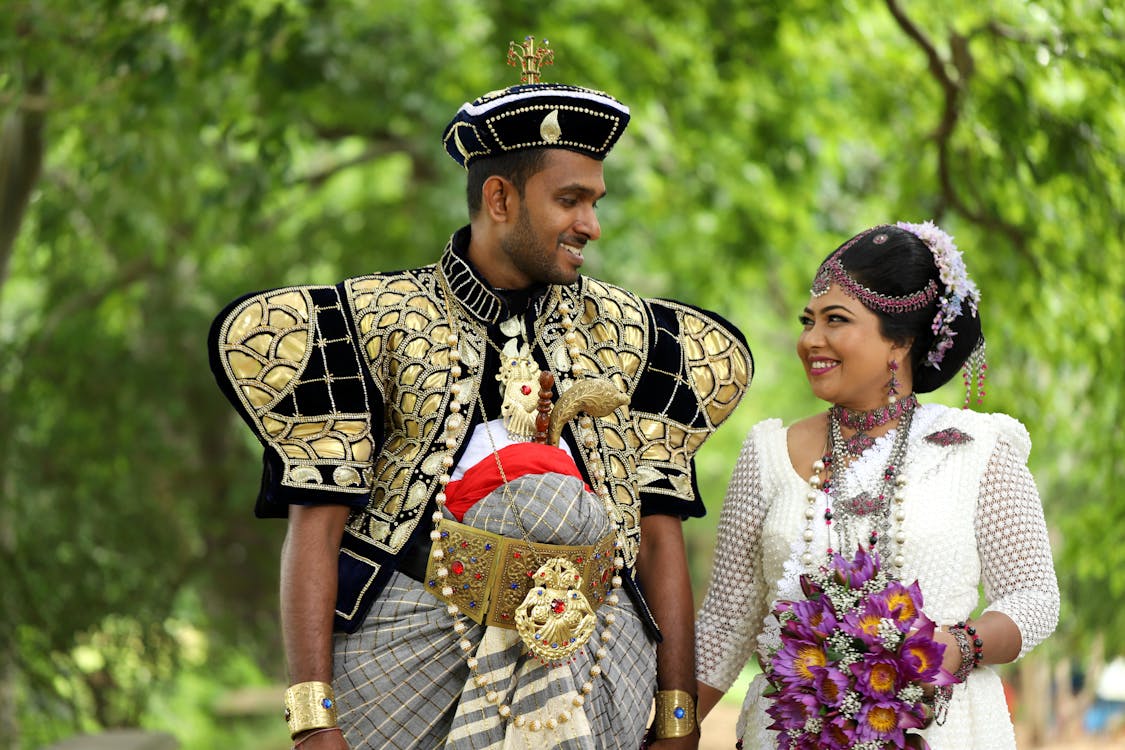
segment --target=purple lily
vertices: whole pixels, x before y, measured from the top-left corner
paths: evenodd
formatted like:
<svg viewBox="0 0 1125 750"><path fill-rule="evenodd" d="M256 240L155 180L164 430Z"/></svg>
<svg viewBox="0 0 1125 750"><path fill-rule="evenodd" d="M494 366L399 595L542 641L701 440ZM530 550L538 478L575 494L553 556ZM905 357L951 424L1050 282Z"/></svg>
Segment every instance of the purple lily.
<svg viewBox="0 0 1125 750"><path fill-rule="evenodd" d="M783 638L783 646L773 657L770 678L775 678L784 686L812 686L815 680L815 675L810 669L814 667L825 667L828 662L827 653L821 644L809 641L800 641Z"/></svg>
<svg viewBox="0 0 1125 750"><path fill-rule="evenodd" d="M829 750L841 750L851 747L856 741L856 733L857 725L855 721L837 714L825 717L819 737L819 747Z"/></svg>
<svg viewBox="0 0 1125 750"><path fill-rule="evenodd" d="M936 625L927 618L922 626L908 635L901 645L899 652L904 677L910 681L931 682L937 685L949 685L955 682L953 676L941 666L946 645L934 640L933 636Z"/></svg>
<svg viewBox="0 0 1125 750"><path fill-rule="evenodd" d="M767 708L767 714L775 720L768 728L784 733L791 729L802 729L810 718L816 717L820 710L815 697L809 694L797 692L784 694L775 699Z"/></svg>
<svg viewBox="0 0 1125 750"><path fill-rule="evenodd" d="M862 694L876 701L889 701L893 700L899 689L905 685L898 660L890 656L870 657L849 666L855 678L855 687Z"/></svg>
<svg viewBox="0 0 1125 750"><path fill-rule="evenodd" d="M885 590L884 595L895 620L902 632L907 632L922 612L923 599L920 587L917 580L908 587L897 581L891 581Z"/></svg>
<svg viewBox="0 0 1125 750"><path fill-rule="evenodd" d="M900 704L889 701L876 701L864 705L857 716L856 739L860 742L878 741L892 744L896 747L902 747L905 742L905 729L910 727L900 726Z"/></svg>
<svg viewBox="0 0 1125 750"><path fill-rule="evenodd" d="M853 589L859 589L876 575L879 563L877 554L868 554L861 545L857 550L854 560L849 561L837 552L832 558L832 567L834 576L839 583L844 584Z"/></svg>
<svg viewBox="0 0 1125 750"><path fill-rule="evenodd" d="M851 683L850 677L835 666L830 665L825 667L811 667L810 671L814 674L814 681L813 685L814 693L820 705L830 708L838 708L842 702L845 695Z"/></svg>
<svg viewBox="0 0 1125 750"><path fill-rule="evenodd" d="M874 594L865 599L861 612L849 612L843 619L844 629L851 635L860 639L870 647L877 650L883 648L879 630L880 625L883 621L892 619L892 613L885 597L880 594Z"/></svg>
<svg viewBox="0 0 1125 750"><path fill-rule="evenodd" d="M782 625L783 634L807 641L823 642L837 627L837 620L826 598L813 601L800 601L792 603L790 611L795 615L796 619L789 620Z"/></svg>

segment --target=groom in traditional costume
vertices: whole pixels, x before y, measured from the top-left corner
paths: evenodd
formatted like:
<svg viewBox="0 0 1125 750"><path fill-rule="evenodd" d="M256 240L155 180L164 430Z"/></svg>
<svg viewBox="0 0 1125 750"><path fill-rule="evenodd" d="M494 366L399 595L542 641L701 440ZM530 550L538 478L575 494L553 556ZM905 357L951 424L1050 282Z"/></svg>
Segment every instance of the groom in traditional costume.
<svg viewBox="0 0 1125 750"><path fill-rule="evenodd" d="M291 686L286 694L286 719L300 748L637 748L646 734L654 747L695 747L693 607L681 522L704 513L694 474L693 454L738 404L752 376L752 357L740 332L717 315L678 302L649 299L579 274L588 244L601 236L595 205L606 193L601 162L629 123L629 109L605 92L537 81L552 52L529 37L508 54L523 69L523 83L465 103L443 133L446 152L467 171L470 224L454 233L436 265L352 278L333 286L296 286L255 293L235 301L217 317L209 338L212 366L221 388L265 446L257 516L289 518L281 569L281 615Z"/></svg>

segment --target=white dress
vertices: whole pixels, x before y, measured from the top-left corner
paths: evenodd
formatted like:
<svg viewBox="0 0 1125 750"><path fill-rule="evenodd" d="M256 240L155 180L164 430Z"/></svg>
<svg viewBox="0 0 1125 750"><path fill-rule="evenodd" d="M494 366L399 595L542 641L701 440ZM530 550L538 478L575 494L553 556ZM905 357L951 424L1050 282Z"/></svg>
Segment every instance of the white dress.
<svg viewBox="0 0 1125 750"><path fill-rule="evenodd" d="M1031 441L1023 425L1009 417L925 404L915 411L901 477L905 477L904 564L900 577L904 582L919 580L926 614L941 626L967 619L978 606L981 585L987 611L1001 611L1013 620L1022 634L1021 657L1049 635L1058 623L1059 594L1041 502L1026 463ZM794 598L802 551L809 476L796 473L788 456L785 427L773 418L754 425L742 447L722 510L711 582L696 622L698 680L726 693L755 650L773 601ZM975 669L964 685L956 686L946 722L922 732L933 750L1012 750L1016 743L1000 679L990 667ZM760 674L751 683L737 728L746 749L777 747L776 733L765 728L773 721L765 714L764 679ZM845 471L844 481L876 495L895 432L883 436ZM824 522L816 522L813 551L829 547ZM821 520L826 496L822 494L816 517ZM951 440L926 439L943 431Z"/></svg>

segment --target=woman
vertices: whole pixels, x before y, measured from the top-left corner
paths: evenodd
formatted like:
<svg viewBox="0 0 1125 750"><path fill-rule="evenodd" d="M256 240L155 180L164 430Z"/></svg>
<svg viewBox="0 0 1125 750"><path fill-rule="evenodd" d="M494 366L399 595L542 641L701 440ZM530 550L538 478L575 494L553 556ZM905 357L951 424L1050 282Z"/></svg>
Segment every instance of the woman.
<svg viewBox="0 0 1125 750"><path fill-rule="evenodd" d="M915 394L934 391L965 366L965 385L983 390L983 346L977 292L949 235L930 223L872 227L847 241L820 264L804 314L797 349L813 393L831 407L786 428L775 418L752 427L735 467L721 515L712 579L697 622L697 668L700 716L705 715L731 685L754 651L769 655L769 628L764 627L774 602L800 598L799 576L823 564L826 552L855 553L859 544L878 553L885 570L904 583L919 582L925 614L940 626L933 638L945 646L941 665L959 684L935 692L949 703L921 734L934 750L1016 748L1000 678L990 666L1014 661L1047 637L1057 624L1059 595L1041 503L1026 462L1031 444L1024 426L1009 416L918 404ZM778 734L771 730L765 679L759 674L750 686L738 725L740 747L778 748ZM985 599L983 613L974 617L982 585Z"/></svg>

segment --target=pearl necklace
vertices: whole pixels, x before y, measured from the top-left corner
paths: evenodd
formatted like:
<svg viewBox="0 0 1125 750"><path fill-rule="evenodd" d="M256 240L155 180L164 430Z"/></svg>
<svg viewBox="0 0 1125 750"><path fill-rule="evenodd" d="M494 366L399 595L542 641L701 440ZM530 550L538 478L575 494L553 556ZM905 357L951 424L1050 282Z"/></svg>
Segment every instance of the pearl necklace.
<svg viewBox="0 0 1125 750"><path fill-rule="evenodd" d="M571 710L565 709L543 720L514 713L509 705L500 702L501 694L491 687L491 678L478 672L479 660L472 655L473 643L464 636L468 629L459 607L449 602L445 610L453 619L452 631L459 637L458 646L464 654L474 684L485 692L485 701L496 706L498 715L518 728L525 728L532 732L552 730L571 719ZM444 518L446 490L454 463L452 454L457 444L456 436L465 423L460 411L468 405L468 397L461 385L455 382L450 387L450 414L445 421L445 453L440 460L442 471L438 478L440 489L435 496L436 509L432 516L435 528L430 532L431 541L438 542L443 537L437 527ZM604 482L605 472L596 448L597 442L592 419L587 415L582 415L576 434L588 451L587 461L598 496L615 524L620 516ZM446 300L450 331L447 336L449 371L455 381L462 376L459 326L453 307L457 303L443 275L439 270L438 275ZM605 673L599 663L609 655L606 646L612 639L610 628L617 619L611 611L603 617L606 627L599 635L601 643L594 653L594 662L588 673L590 678L582 683L571 702L574 709L580 709L593 689L593 680ZM575 377L581 377L585 370L577 360L582 351L576 347L571 305L562 299L557 307L562 317L560 322L571 359L570 373ZM611 581L612 591L605 599L606 605L615 606L620 602L618 593L623 583L620 573L624 566L624 559L615 553ZM435 575L442 581L442 594L449 597L454 591L448 584L449 568L439 564ZM435 544L431 555L439 562L444 559L444 551ZM493 445L503 485L507 486L507 479Z"/></svg>
<svg viewBox="0 0 1125 750"><path fill-rule="evenodd" d="M905 478L900 474L905 456L914 410L912 406L902 411L888 461L882 475L882 485L876 497L864 492L847 499L839 497L843 487L843 472L852 457L841 434L839 412L829 411L828 449L825 455L813 462L805 511L804 548L801 560L806 569L813 567L812 543L815 537L813 525L816 517L816 505L823 495L825 502L824 521L828 536L827 556L831 557L834 552L831 541L833 521L837 522L837 538L845 544L851 522L859 517L874 516L868 539L869 547L878 550L883 559L891 559L896 578L905 564L904 548L906 537L904 530ZM895 529L892 536L895 546L892 550L886 534L879 535L878 526L881 518L885 529L889 524L889 518L893 518ZM833 473L825 480L821 475L827 468ZM917 402L912 398L899 402Z"/></svg>

